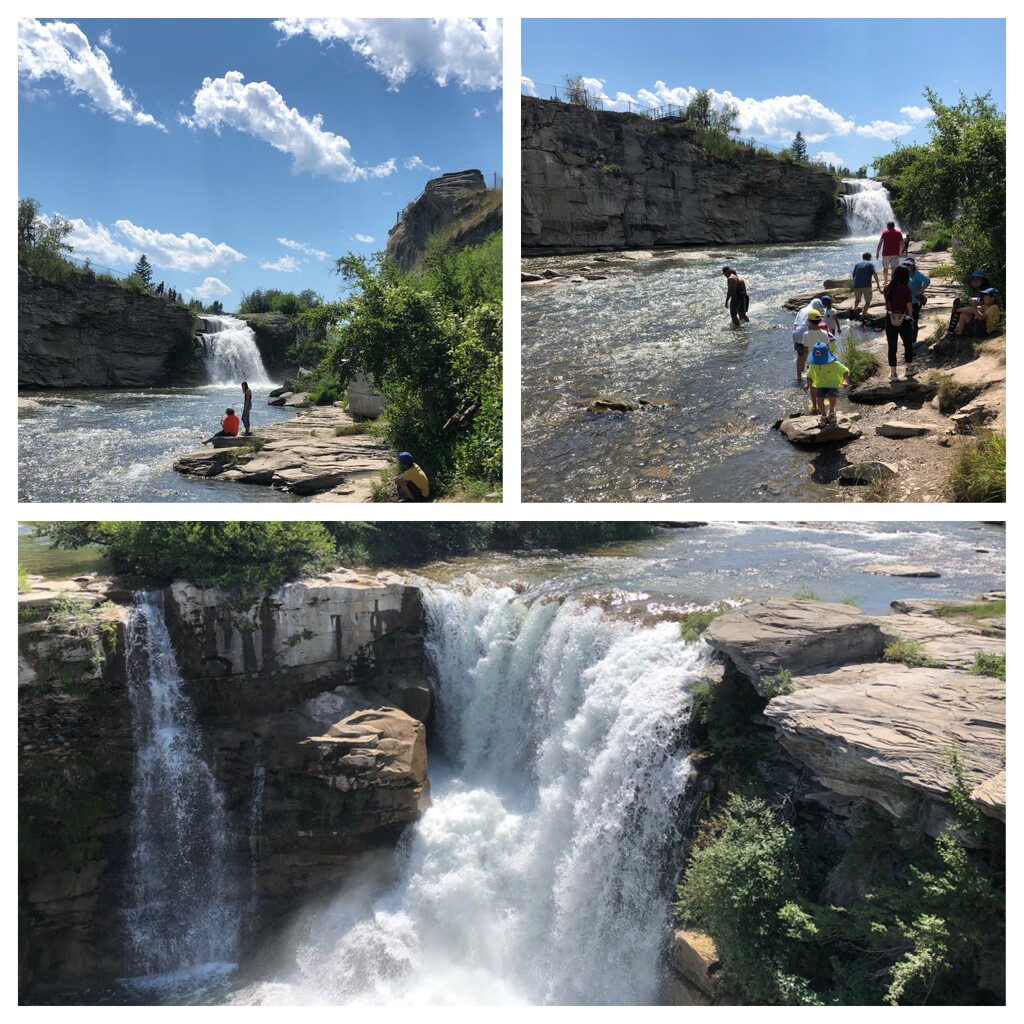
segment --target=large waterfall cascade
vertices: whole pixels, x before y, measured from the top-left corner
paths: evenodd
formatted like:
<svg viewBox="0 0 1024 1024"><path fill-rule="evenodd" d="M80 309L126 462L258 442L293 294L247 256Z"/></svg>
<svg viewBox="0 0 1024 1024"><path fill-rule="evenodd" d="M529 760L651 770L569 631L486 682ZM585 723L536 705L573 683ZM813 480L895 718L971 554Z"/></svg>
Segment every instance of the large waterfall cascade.
<svg viewBox="0 0 1024 1024"><path fill-rule="evenodd" d="M271 386L257 346L254 332L245 322L234 317L223 315L204 315L203 319L209 330L202 335L206 364L211 383L219 385L232 385L236 387L244 380L254 387Z"/></svg>
<svg viewBox="0 0 1024 1024"><path fill-rule="evenodd" d="M137 593L126 633L126 658L135 754L132 794L130 885L125 915L128 932L130 967L135 975L168 974L230 966L236 954L239 925L239 905L230 862L231 839L222 791L202 747L202 738L191 709L165 620L161 593Z"/></svg>
<svg viewBox="0 0 1024 1024"><path fill-rule="evenodd" d="M424 584L428 651L436 679L439 749L431 753L432 806L409 835L395 879L387 884L352 878L328 907L319 909L304 923L274 981L261 982L235 994L241 1003L422 1003L643 1004L658 1000L660 955L673 879L682 857L681 815L690 767L685 741L690 703L689 684L700 677L705 656L701 645L686 645L675 622L639 627L570 601L524 600L511 591L472 581L461 587Z"/></svg>
<svg viewBox="0 0 1024 1024"><path fill-rule="evenodd" d="M889 191L879 182L872 179L843 179L844 193L841 197L848 231L851 237L877 236L884 230L888 222L896 219L889 201Z"/></svg>

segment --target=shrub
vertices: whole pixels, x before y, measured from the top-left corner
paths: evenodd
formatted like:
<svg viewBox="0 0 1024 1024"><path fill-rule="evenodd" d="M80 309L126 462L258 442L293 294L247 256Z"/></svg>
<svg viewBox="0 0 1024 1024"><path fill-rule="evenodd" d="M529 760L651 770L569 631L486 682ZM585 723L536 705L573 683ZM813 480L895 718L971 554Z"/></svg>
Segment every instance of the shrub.
<svg viewBox="0 0 1024 1024"><path fill-rule="evenodd" d="M953 464L950 474L949 483L954 502L1006 502L1006 436L986 431L978 435L973 442L961 450Z"/></svg>
<svg viewBox="0 0 1024 1024"><path fill-rule="evenodd" d="M851 384L856 385L866 380L876 373L879 365L876 357L860 348L848 332L843 344L840 360L850 371L849 375Z"/></svg>
<svg viewBox="0 0 1024 1024"><path fill-rule="evenodd" d="M929 382L936 385L940 411L946 414L953 412L968 401L971 393L969 388L955 382L951 375L938 373L933 371L929 376Z"/></svg>
<svg viewBox="0 0 1024 1024"><path fill-rule="evenodd" d="M687 613L680 621L680 630L682 638L689 643L696 642L702 635L710 623L728 610L728 606L719 606L715 608L701 609Z"/></svg>
<svg viewBox="0 0 1024 1024"><path fill-rule="evenodd" d="M988 676L1006 681L1006 661L1005 654L999 655L980 651L975 652L974 663L970 671L974 674Z"/></svg>
<svg viewBox="0 0 1024 1024"><path fill-rule="evenodd" d="M792 693L794 688L791 673L786 668L762 679L760 688L762 695L770 699Z"/></svg>
<svg viewBox="0 0 1024 1024"><path fill-rule="evenodd" d="M923 647L919 642L907 640L896 640L889 643L884 649L882 658L885 662L901 663L911 667L942 667L943 663L930 658L924 653Z"/></svg>
<svg viewBox="0 0 1024 1024"><path fill-rule="evenodd" d="M19 564L18 567L18 594L31 592L32 587L27 570Z"/></svg>

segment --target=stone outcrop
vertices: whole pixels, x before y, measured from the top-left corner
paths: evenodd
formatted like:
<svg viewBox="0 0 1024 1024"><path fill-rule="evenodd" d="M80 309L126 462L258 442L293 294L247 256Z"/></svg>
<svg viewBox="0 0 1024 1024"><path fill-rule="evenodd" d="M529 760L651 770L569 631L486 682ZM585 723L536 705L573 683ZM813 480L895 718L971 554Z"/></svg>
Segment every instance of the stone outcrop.
<svg viewBox="0 0 1024 1024"><path fill-rule="evenodd" d="M733 164L711 157L695 144L693 134L676 120L649 120L638 115L590 110L581 106L522 96L522 249L524 254L552 254L596 250L674 245L794 242L837 236L843 232L835 181L829 173L813 167L790 164L763 155L740 153Z"/></svg>
<svg viewBox="0 0 1024 1024"><path fill-rule="evenodd" d="M389 231L386 248L388 256L402 269L409 270L426 254L431 237L437 235L457 248L478 245L493 233L502 229L501 191L489 190L480 170L468 170L446 174L427 182L422 193L405 208L398 223Z"/></svg>
<svg viewBox="0 0 1024 1024"><path fill-rule="evenodd" d="M820 415L797 415L783 420L779 426L780 433L789 441L794 444L816 445L820 444L851 441L862 436L862 432L851 418L842 414L837 415L836 422L822 425Z"/></svg>
<svg viewBox="0 0 1024 1024"><path fill-rule="evenodd" d="M206 382L206 373L196 341L196 325L192 314L185 308L149 294L143 294L82 275L70 289L59 288L19 269L18 288L18 384L24 389L181 386Z"/></svg>
<svg viewBox="0 0 1024 1024"><path fill-rule="evenodd" d="M279 378L292 372L298 367L287 356L288 349L295 344L298 337L295 317L280 313L238 313L237 319L244 321L253 331L262 362L268 374L273 378Z"/></svg>
<svg viewBox="0 0 1024 1024"><path fill-rule="evenodd" d="M731 611L710 623L705 639L769 701L762 714L790 758L810 773L820 788L801 797L824 806L839 818L862 822L868 806L938 836L956 820L951 801L950 751L956 750L963 763L971 800L989 818L1005 821L1005 682L971 671L977 652L993 655L1005 654L1005 639L989 622L954 621L931 614L938 602L893 602L894 614L876 619L848 606L796 600L769 600ZM894 641L911 642L918 667L881 660L884 647ZM790 673L785 688L771 685L781 673Z"/></svg>

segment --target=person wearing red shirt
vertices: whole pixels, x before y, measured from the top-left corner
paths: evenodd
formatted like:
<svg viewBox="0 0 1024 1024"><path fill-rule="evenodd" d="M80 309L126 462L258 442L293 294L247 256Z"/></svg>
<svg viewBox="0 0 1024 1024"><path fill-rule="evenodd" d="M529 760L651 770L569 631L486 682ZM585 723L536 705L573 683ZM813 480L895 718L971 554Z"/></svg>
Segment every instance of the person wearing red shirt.
<svg viewBox="0 0 1024 1024"><path fill-rule="evenodd" d="M890 220L887 224L886 229L881 234L876 249L876 260L881 252L883 275L883 291L888 284L891 269L894 270L898 266L904 243L903 235L895 226L895 222Z"/></svg>
<svg viewBox="0 0 1024 1024"><path fill-rule="evenodd" d="M222 429L210 437L201 442L204 446L218 437L235 437L238 435L240 420L233 408L228 408L224 417L221 422Z"/></svg>

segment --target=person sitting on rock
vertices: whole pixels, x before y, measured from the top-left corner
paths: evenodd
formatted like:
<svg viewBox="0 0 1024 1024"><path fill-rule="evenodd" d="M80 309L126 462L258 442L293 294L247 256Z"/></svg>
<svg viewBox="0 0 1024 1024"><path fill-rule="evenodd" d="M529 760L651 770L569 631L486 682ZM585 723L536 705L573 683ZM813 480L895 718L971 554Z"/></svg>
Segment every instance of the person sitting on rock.
<svg viewBox="0 0 1024 1024"><path fill-rule="evenodd" d="M982 290L980 300L961 308L955 336L983 337L996 331L999 325L1001 312L997 303L998 291L994 287Z"/></svg>
<svg viewBox="0 0 1024 1024"><path fill-rule="evenodd" d="M421 468L416 464L411 454L404 451L398 454L398 462L403 472L394 478L398 494L399 500L403 502L426 502L430 500L428 478Z"/></svg>
<svg viewBox="0 0 1024 1024"><path fill-rule="evenodd" d="M993 287L985 271L979 268L973 271L969 283L969 294L967 299L959 297L954 300L949 323L946 333L942 340L953 338L956 334L961 309L973 304L979 304L984 290Z"/></svg>
<svg viewBox="0 0 1024 1024"><path fill-rule="evenodd" d="M807 365L807 380L804 385L805 390L810 390L815 410L821 417L820 426L836 423L835 407L840 388L849 384L849 371L829 349L825 341L817 341L812 348Z"/></svg>
<svg viewBox="0 0 1024 1024"><path fill-rule="evenodd" d="M800 310L795 318L792 330L792 340L796 354L797 370L797 382L802 383L808 350L804 343L804 335L808 328L808 319L812 311L817 311L819 320L824 311L824 307L820 299L815 298L805 307Z"/></svg>
<svg viewBox="0 0 1024 1024"><path fill-rule="evenodd" d="M221 422L222 429L210 437L201 442L204 446L219 437L237 437L240 423L239 417L231 407L226 409L226 413Z"/></svg>

